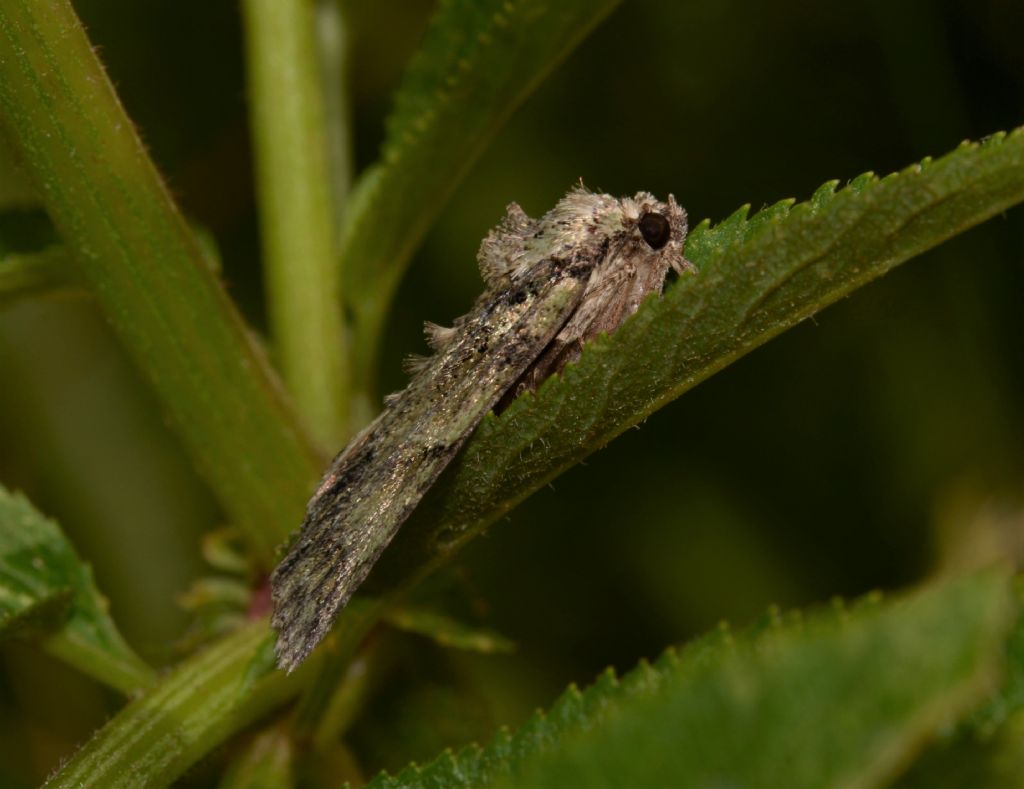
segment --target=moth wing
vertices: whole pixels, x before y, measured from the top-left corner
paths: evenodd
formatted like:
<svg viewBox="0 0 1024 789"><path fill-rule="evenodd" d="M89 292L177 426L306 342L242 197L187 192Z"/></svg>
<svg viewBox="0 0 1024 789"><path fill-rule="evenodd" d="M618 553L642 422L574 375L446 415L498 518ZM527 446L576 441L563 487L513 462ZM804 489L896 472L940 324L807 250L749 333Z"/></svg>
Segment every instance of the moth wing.
<svg viewBox="0 0 1024 789"><path fill-rule="evenodd" d="M321 640L395 534L479 422L544 349L574 311L585 290L591 270L585 266L567 266L556 260L543 260L518 281L466 317L444 352L432 358L401 395L335 459L311 500L297 540L271 576L278 664L289 671L295 668Z"/></svg>
<svg viewBox="0 0 1024 789"><path fill-rule="evenodd" d="M619 264L613 257L610 262L594 271L576 308L541 355L528 367L516 387L516 394L525 390L535 390L540 383L577 360L584 345L600 333L612 333L630 316L635 313L644 299L651 293L661 293L669 263L663 262L657 266L636 270Z"/></svg>

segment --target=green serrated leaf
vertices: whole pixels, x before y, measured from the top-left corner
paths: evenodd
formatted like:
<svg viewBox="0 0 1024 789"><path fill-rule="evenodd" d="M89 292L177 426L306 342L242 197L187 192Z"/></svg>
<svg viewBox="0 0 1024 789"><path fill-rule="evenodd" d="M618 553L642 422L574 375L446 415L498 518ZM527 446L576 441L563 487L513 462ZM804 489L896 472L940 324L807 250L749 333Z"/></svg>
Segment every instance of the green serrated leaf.
<svg viewBox="0 0 1024 789"><path fill-rule="evenodd" d="M652 666L645 663L619 680L609 671L583 693L571 687L546 715L538 715L514 734L502 733L485 749L473 746L456 755L447 753L425 767L410 767L395 777L380 776L370 784L374 788L442 786L721 786L770 787L871 786L894 774L935 732L983 698L998 675L1004 637L1014 609L1006 572L990 570L937 585L889 603L874 596L851 606L769 618L762 624L736 636L722 628L678 652L671 650Z"/></svg>
<svg viewBox="0 0 1024 789"><path fill-rule="evenodd" d="M108 614L106 601L95 587L90 567L80 560L56 524L43 516L23 497L9 492L0 485L0 633L39 635L45 649L86 673L125 692L130 692L151 682L155 675L135 654L123 639Z"/></svg>
<svg viewBox="0 0 1024 789"><path fill-rule="evenodd" d="M1024 129L960 147L945 157L909 168L882 180L865 175L836 193L828 182L808 201L791 206L781 203L747 220L745 207L714 228L702 222L690 235L686 255L699 269L699 275L682 277L661 299L651 299L611 337L601 337L587 346L579 362L544 384L536 396L519 397L500 417L487 417L408 522L371 577L372 589L397 585L438 563L532 492L662 406L753 349L906 260L1024 200Z"/></svg>
<svg viewBox="0 0 1024 789"><path fill-rule="evenodd" d="M352 197L342 235L341 256L347 295L356 322L353 348L358 377L369 380L379 332L394 290L412 254L455 186L510 113L554 67L618 4L618 0L445 0L436 12L419 52L410 63L395 100L380 163L363 174Z"/></svg>
<svg viewBox="0 0 1024 789"><path fill-rule="evenodd" d="M0 633L12 633L37 623L53 625L65 615L71 599L74 571L77 559L55 525L41 516L24 498L0 488Z"/></svg>

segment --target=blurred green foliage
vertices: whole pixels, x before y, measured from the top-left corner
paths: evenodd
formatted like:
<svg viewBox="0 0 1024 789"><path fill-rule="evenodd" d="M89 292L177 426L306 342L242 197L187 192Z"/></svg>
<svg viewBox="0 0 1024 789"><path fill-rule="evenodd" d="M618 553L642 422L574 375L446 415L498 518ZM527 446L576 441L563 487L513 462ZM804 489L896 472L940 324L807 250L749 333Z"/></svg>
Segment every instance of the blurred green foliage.
<svg viewBox="0 0 1024 789"><path fill-rule="evenodd" d="M501 732L486 749L468 747L456 755L448 752L424 767L412 766L393 778L381 776L370 785L375 789L415 786L481 787L486 786L673 786L814 787L876 783L898 772L936 721L974 704L992 688L992 654L998 654L1011 620L1005 573L989 571L883 605L877 594L851 606L835 605L802 615L774 615L737 633L724 626L690 643L682 651L668 650L654 664L643 662L620 679L609 670L582 692L573 687L514 734Z"/></svg>
<svg viewBox="0 0 1024 789"><path fill-rule="evenodd" d="M723 620L750 621L772 602L787 606L906 584L950 563L979 537L965 528L979 508L1019 506L1024 478L1024 372L1020 319L1024 279L1024 215L1018 208L909 264L723 371L520 506L424 590L517 642L515 656L450 654L418 638L400 636L390 673L349 738L365 770L393 769L523 720L574 680L585 683L609 664L622 670ZM512 199L536 216L578 179L606 192L673 192L692 218L719 220L747 201L756 208L786 197L805 198L826 179L889 171L1024 120L1024 8L1009 0L842 4L630 0L601 25L515 114L453 196L401 284L381 358L381 394L402 387L401 357L422 350L421 321L444 322L465 311L481 288L473 258L480 239ZM221 518L145 388L87 298L64 294L0 307L0 478L59 521L80 554L88 558L122 632L140 654L158 664L171 662L186 619L174 600L201 572L198 538ZM240 25L235 4L158 0L141 3L79 0L75 4L135 124L185 212L217 238L229 291L255 326L265 327ZM119 700L24 646L5 645L0 653L0 786L32 786L119 707ZM392 90L423 32L432 4L408 0L388 5L349 3L355 157L361 168L376 158ZM216 781L216 772L199 766L188 779L199 786ZM42 230L23 239L27 251L51 241ZM10 182L1 190L7 206L25 200ZM423 710L438 717L436 729L422 729Z"/></svg>

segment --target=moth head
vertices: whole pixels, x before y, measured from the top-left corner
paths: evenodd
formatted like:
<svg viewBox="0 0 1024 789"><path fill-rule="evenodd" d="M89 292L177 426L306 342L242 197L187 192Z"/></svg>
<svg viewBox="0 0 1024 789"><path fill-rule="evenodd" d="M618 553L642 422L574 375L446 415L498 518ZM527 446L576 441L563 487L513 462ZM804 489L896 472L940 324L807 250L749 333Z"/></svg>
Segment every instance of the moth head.
<svg viewBox="0 0 1024 789"><path fill-rule="evenodd" d="M621 199L621 220L625 243L631 248L631 253L649 259L654 258L666 266L679 270L687 265L683 257L684 245L687 233L687 216L685 210L678 205L671 194L665 203L646 192L639 192L634 197Z"/></svg>

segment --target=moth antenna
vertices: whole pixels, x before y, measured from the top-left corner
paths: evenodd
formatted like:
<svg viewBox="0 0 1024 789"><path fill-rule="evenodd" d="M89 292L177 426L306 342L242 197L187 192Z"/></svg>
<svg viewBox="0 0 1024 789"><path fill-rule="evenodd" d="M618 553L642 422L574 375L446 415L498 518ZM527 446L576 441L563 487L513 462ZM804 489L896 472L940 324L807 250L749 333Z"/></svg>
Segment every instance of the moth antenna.
<svg viewBox="0 0 1024 789"><path fill-rule="evenodd" d="M487 285L493 288L506 286L509 282L512 272L516 270L525 253L527 240L537 229L537 223L526 214L518 204L513 202L507 206L505 215L500 224L490 231L482 242L477 257L482 277Z"/></svg>
<svg viewBox="0 0 1024 789"><path fill-rule="evenodd" d="M411 354L404 359L402 365L404 372L411 376L415 376L427 367L433 357L429 356L415 354Z"/></svg>
<svg viewBox="0 0 1024 789"><path fill-rule="evenodd" d="M424 330L427 341L432 349L439 352L444 350L450 343L456 333L456 329L451 327L445 327L428 321L424 323Z"/></svg>

